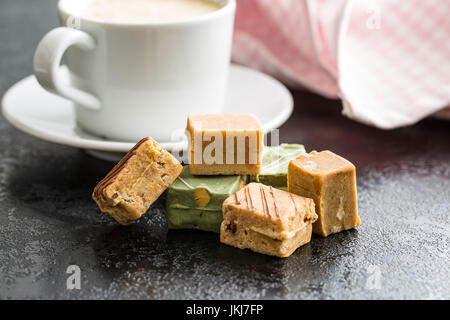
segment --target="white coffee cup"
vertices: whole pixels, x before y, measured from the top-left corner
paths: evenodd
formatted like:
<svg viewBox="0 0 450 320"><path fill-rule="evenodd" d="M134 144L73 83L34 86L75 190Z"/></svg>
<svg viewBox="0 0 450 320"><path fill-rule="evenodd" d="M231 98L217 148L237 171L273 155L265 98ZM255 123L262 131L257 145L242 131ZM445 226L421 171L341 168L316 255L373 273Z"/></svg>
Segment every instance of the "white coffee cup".
<svg viewBox="0 0 450 320"><path fill-rule="evenodd" d="M34 58L34 73L39 83L47 90L74 102L77 125L87 132L109 139L135 142L143 137L150 136L161 142L174 141L174 132L184 129L188 114L221 113L223 110L230 58L236 0L214 0L223 6L219 9L206 14L181 20L152 23L113 23L79 16L79 8L89 0L59 0L58 7L62 27L51 30L39 43ZM64 53L68 72L59 66Z"/></svg>

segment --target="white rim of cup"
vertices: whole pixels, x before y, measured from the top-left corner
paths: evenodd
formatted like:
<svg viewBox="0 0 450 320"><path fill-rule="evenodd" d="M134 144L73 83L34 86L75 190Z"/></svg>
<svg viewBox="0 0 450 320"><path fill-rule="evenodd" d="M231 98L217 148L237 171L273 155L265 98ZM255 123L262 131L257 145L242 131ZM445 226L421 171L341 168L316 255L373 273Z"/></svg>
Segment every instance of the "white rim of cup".
<svg viewBox="0 0 450 320"><path fill-rule="evenodd" d="M67 2L82 2L78 0L59 0L57 5L59 13L68 16L73 16L78 18L81 20L93 23L102 25L121 26L130 26L134 27L139 26L169 26L186 25L193 24L210 21L225 15L231 11L235 10L236 6L236 0L223 0L227 2L219 9L212 12L208 13L202 15L184 19L168 21L156 22L115 22L104 20L80 16L79 13L70 12L67 7Z"/></svg>

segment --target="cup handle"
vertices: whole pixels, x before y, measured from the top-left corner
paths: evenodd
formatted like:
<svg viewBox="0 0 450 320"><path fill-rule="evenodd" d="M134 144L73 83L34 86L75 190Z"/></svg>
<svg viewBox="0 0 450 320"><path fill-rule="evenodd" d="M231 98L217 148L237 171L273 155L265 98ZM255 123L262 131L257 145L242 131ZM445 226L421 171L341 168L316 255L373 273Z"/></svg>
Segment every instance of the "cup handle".
<svg viewBox="0 0 450 320"><path fill-rule="evenodd" d="M60 62L66 50L72 46L76 46L83 50L92 50L96 47L95 40L88 34L82 31L65 27L60 27L52 30L45 35L37 47L33 61L34 73L39 83L47 90L62 97L69 99L86 108L93 110L98 110L102 107L100 100L92 94L66 84L68 79L63 79L67 76L60 71Z"/></svg>

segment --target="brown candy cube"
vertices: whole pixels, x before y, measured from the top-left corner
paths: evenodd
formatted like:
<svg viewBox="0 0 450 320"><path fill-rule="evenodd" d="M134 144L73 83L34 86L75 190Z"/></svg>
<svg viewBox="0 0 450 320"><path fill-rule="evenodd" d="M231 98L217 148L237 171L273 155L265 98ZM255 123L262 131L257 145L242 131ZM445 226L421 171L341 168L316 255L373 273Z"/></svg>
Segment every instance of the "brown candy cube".
<svg viewBox="0 0 450 320"><path fill-rule="evenodd" d="M309 154L302 155L291 161L288 170L288 190L293 193L313 199L316 206L316 212L320 218L313 224L313 232L325 237L331 234L336 233L359 226L361 222L358 214L357 201L356 178L355 166L345 159L329 151L318 152L314 151Z"/></svg>
<svg viewBox="0 0 450 320"><path fill-rule="evenodd" d="M107 212L117 221L123 225L128 225L135 220L139 219L180 174L182 169L181 164L169 153L161 148L159 144L149 137L143 139L133 148L128 153L107 175L95 188L92 197L98 205L102 212Z"/></svg>
<svg viewBox="0 0 450 320"><path fill-rule="evenodd" d="M258 174L261 170L263 145L263 132L262 127L258 119L252 115L229 115L224 114L220 115L192 115L188 117L186 132L189 140L190 172L194 175L235 175Z"/></svg>
<svg viewBox="0 0 450 320"><path fill-rule="evenodd" d="M317 218L314 208L314 200L305 198L258 183L251 183L225 200L223 204L223 221L221 226L220 237L221 242L241 249L250 249L256 252L281 257L288 257L299 247L309 242L311 238L312 229L311 225Z"/></svg>

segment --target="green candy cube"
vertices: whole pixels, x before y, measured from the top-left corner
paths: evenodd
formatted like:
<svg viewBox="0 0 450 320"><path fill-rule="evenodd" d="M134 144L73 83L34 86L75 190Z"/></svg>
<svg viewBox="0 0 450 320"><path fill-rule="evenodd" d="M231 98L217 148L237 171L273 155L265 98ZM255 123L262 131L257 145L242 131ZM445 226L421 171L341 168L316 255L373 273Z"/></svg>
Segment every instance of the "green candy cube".
<svg viewBox="0 0 450 320"><path fill-rule="evenodd" d="M166 216L169 229L195 229L219 233L222 220L222 204L224 200L242 188L246 181L246 176L195 176L190 174L189 170L189 166L185 166L181 174L168 189L166 199Z"/></svg>
<svg viewBox="0 0 450 320"><path fill-rule="evenodd" d="M264 148L262 169L260 174L250 176L251 182L257 182L287 191L287 175L289 162L302 154L306 153L304 146L299 144L282 144L278 146L266 147Z"/></svg>

